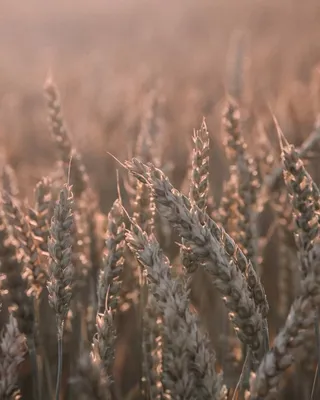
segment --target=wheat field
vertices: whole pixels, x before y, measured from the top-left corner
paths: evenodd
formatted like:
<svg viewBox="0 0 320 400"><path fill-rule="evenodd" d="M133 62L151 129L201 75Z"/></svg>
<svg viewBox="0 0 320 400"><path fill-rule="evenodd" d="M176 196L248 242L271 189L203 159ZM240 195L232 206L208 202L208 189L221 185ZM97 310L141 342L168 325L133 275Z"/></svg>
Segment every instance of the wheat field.
<svg viewBox="0 0 320 400"><path fill-rule="evenodd" d="M317 400L320 396L320 50L319 5L317 0L302 3L292 0L158 1L108 0L44 2L33 0L23 3L1 0L0 13L0 400L263 400Z"/></svg>

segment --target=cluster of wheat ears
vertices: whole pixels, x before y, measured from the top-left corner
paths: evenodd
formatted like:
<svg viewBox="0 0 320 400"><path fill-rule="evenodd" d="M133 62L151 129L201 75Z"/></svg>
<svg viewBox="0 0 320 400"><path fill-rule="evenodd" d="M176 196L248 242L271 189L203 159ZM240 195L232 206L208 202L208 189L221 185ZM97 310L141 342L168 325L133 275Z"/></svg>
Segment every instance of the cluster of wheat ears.
<svg viewBox="0 0 320 400"><path fill-rule="evenodd" d="M159 157L154 130L156 116L152 106L138 141L135 158L119 164L118 195L108 215L104 217L99 209L98 197L90 185L90 180L80 156L73 146L62 115L58 91L51 78L45 86L52 137L61 158L52 177L43 177L36 187L34 207L29 207L20 197L14 179L14 172L8 164L3 166L0 220L0 274L2 312L9 316L0 340L0 399L18 399L23 396L21 365L28 358L32 376L32 400L69 398L97 400L143 399L256 400L282 394L291 375L297 379L296 388L304 386L303 375L299 371L299 351L310 342L310 334L316 337L307 351L313 379L310 385L304 385L308 398L316 399L318 367L320 355L319 315L320 297L320 253L318 244L320 215L320 191L305 167L306 160L320 140L320 129L318 125L299 149L289 144L275 119L281 151L281 164L269 155L262 164L250 155L242 133L240 107L232 97L227 99L222 123L224 132L226 155L229 162L229 177L224 186L221 201L217 202L209 186L209 134L205 120L194 133L187 195L173 187L165 173L171 169ZM259 231L259 215L271 201L283 235L289 234L294 239L297 257L295 263L284 238L279 256L284 258L277 280L280 287L278 312L282 314L284 323L271 342L268 327L268 300L260 279L263 263L262 253L264 242ZM192 301L191 284L193 276L202 269L223 301L227 311L225 324L229 337L237 338L240 369L234 384L228 379L231 351L226 348L221 357L217 357L199 311ZM119 348L117 344L120 316L134 306L141 331L139 346L141 353L141 375L137 386L124 394L114 372ZM52 363L40 328L46 303L50 305L56 320L57 363ZM179 238L179 256L170 261L160 246L157 237L172 240L171 228ZM129 201L129 207L124 208L121 192L123 186ZM295 288L287 276L294 273L298 277ZM66 361L66 336L68 351L72 358Z"/></svg>

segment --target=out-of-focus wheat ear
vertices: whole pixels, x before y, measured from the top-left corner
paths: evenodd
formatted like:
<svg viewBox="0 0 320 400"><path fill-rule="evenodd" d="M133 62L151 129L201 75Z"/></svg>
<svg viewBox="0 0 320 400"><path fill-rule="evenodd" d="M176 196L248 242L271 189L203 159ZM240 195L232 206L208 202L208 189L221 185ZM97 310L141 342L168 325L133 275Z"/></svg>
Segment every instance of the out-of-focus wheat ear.
<svg viewBox="0 0 320 400"><path fill-rule="evenodd" d="M152 89L146 97L141 120L141 128L137 140L135 151L135 155L141 157L146 162L152 161L159 167L162 161L163 142L162 144L163 136L161 130L161 116L160 110L161 106L160 95L157 89Z"/></svg>
<svg viewBox="0 0 320 400"><path fill-rule="evenodd" d="M225 252L226 258L232 262L242 273L246 279L247 285L256 307L258 311L264 319L263 324L263 332L265 347L262 353L268 349L269 341L267 316L269 311L269 306L264 288L251 262L240 248L235 242L232 237L228 235L222 227L217 225L212 219L207 218L206 222L211 234L221 245Z"/></svg>
<svg viewBox="0 0 320 400"><path fill-rule="evenodd" d="M104 259L104 264L103 268L100 272L98 290L98 309L100 313L104 312L106 303L107 300L108 307L114 315L117 313L119 304L120 292L122 281L122 276L125 258L125 229L124 214L120 200L118 198L114 203L108 215L108 219L106 237L106 253Z"/></svg>
<svg viewBox="0 0 320 400"><path fill-rule="evenodd" d="M192 171L190 188L189 192L189 196L191 203L197 206L201 211L206 212L208 202L209 190L209 134L205 120L203 119L200 130L194 131L193 140L194 145L193 149L192 160Z"/></svg>
<svg viewBox="0 0 320 400"><path fill-rule="evenodd" d="M133 223L131 231L126 234L127 243L145 270L150 291L157 300L159 313L163 318L163 335L164 339L163 352L163 384L165 392L169 392L175 398L217 399L221 392L221 377L215 373L215 356L212 350L206 334L202 332L198 326L198 320L196 315L191 313L189 299L189 291L183 281L171 279L171 268L168 260L161 250L158 243L153 235L147 237L146 233L142 232L139 226Z"/></svg>
<svg viewBox="0 0 320 400"><path fill-rule="evenodd" d="M273 169L271 173L266 176L263 182L259 197L258 206L258 211L262 212L265 206L269 201L271 193L276 190L278 186L281 181L283 173L283 165L279 165ZM316 121L314 129L298 149L296 149L299 156L301 160L305 159L310 153L316 149L318 144L320 140L320 120L319 117Z"/></svg>
<svg viewBox="0 0 320 400"><path fill-rule="evenodd" d="M279 226L283 228L285 232L285 240L288 246L295 250L294 234L295 228L293 205L290 199L290 195L286 187L284 187L276 193L273 194L270 199L270 204L275 215L275 219L277 220Z"/></svg>
<svg viewBox="0 0 320 400"><path fill-rule="evenodd" d="M114 359L114 352L117 333L116 330L116 318L121 300L121 293L122 277L125 258L125 242L124 238L125 230L124 215L121 202L118 198L114 203L108 215L108 220L106 238L106 251L103 268L100 272L98 287L98 312L96 318L97 333L94 338L94 347L99 354L106 372L110 378L112 382Z"/></svg>
<svg viewBox="0 0 320 400"><path fill-rule="evenodd" d="M209 195L209 143L210 145L209 134L204 117L203 119L200 130L194 131L193 138L192 164L191 173L191 178L189 186L189 197L192 204L199 208L202 212L206 213L207 211ZM188 259L188 252L183 252L183 248L181 248L181 257L183 264L187 263L190 267L192 261Z"/></svg>
<svg viewBox="0 0 320 400"><path fill-rule="evenodd" d="M20 395L20 391L18 387L18 382L19 366L23 361L27 349L25 336L19 332L17 320L10 314L8 323L1 333L0 348L0 398L4 400L17 399L21 398Z"/></svg>
<svg viewBox="0 0 320 400"><path fill-rule="evenodd" d="M319 234L319 217L316 211L316 202L314 196L318 197L318 189L307 171L294 146L289 144L285 138L278 124L276 122L281 148L281 154L284 170L284 179L290 195L293 207L296 230L295 238L299 253L301 270L304 277L307 275L311 267L310 263L312 262L308 256L314 246L314 240Z"/></svg>
<svg viewBox="0 0 320 400"><path fill-rule="evenodd" d="M239 217L238 227L239 237L235 239L251 262L257 271L258 265L258 241L256 229L256 210L257 196L260 184L259 183L257 167L253 159L249 154L241 130L240 123L240 110L238 105L233 99L229 99L225 110L223 114L223 123L225 135L224 143L226 147L226 153L229 160L230 164L236 166L238 174L238 190L240 201L238 205Z"/></svg>
<svg viewBox="0 0 320 400"><path fill-rule="evenodd" d="M77 198L86 190L89 185L89 178L84 165L78 152L73 148L67 128L64 119L62 112L60 96L57 88L51 76L49 76L46 81L44 86L44 90L46 98L49 115L49 121L53 139L59 153L59 156L63 164L64 173L66 179L70 174L70 179L69 183L72 185L75 198ZM72 164L70 169L70 160L72 160Z"/></svg>
<svg viewBox="0 0 320 400"><path fill-rule="evenodd" d="M289 144L285 138L278 123L274 117L274 120L278 133L281 150L281 155L284 171L284 179L292 201L295 223L295 239L298 250L299 262L303 279L307 279L313 272L313 267L314 261L312 255L312 250L314 249L315 239L319 237L319 215L318 211L319 203L319 190L304 166L295 147ZM314 328L316 333L316 337L318 353L318 366L320 362L320 344L319 321L319 307L314 315ZM319 370L317 367L316 380L319 378Z"/></svg>
<svg viewBox="0 0 320 400"><path fill-rule="evenodd" d="M241 101L243 96L244 88L244 81L245 61L247 58L246 51L247 53L247 45L246 36L243 31L235 31L232 35L230 40L228 52L227 56L226 73L226 84L227 92L231 94L237 101Z"/></svg>
<svg viewBox="0 0 320 400"><path fill-rule="evenodd" d="M138 299L139 305L139 315L140 323L139 332L141 336L142 373L140 385L141 395L152 398L153 394L157 398L163 394L163 389L161 381L161 365L159 364L161 356L161 345L160 326L157 321L162 321L162 318L159 312L157 304L156 305L153 301L154 309L150 309L150 302L152 299L148 293L146 277L142 269L140 267L138 262L137 265L133 264L133 263L138 261L134 258L131 265L135 265L135 270L133 271L138 279L139 285ZM141 226L134 216L131 221L131 230L135 226ZM140 182L137 183L146 188L148 192L152 195L150 189L145 185ZM148 229L148 224L143 226ZM149 235L153 232L148 231Z"/></svg>
<svg viewBox="0 0 320 400"><path fill-rule="evenodd" d="M52 184L51 179L47 177L43 177L37 184L35 190L34 197L35 195L35 204L33 209L29 209L28 215L29 219L29 224L35 238L41 239L38 246L42 252L47 253L48 251L48 245L49 231L51 218L53 211L52 188Z"/></svg>
<svg viewBox="0 0 320 400"><path fill-rule="evenodd" d="M25 267L24 268L24 276L28 282L30 293L38 299L46 283L47 275L46 267L45 263L41 261L38 247L27 217L19 206L9 194L3 192L2 197L3 208L6 218L13 230L13 234L18 242L23 253L22 254Z"/></svg>
<svg viewBox="0 0 320 400"><path fill-rule="evenodd" d="M260 184L262 184L264 177L271 173L275 167L276 163L276 159L275 150L272 145L263 126L258 119L257 126L257 138L256 145L257 149L255 158L258 167Z"/></svg>
<svg viewBox="0 0 320 400"><path fill-rule="evenodd" d="M148 166L135 159L124 164L132 174L145 183L149 184L154 194L158 210L171 222L185 242L186 251L191 252L194 263L202 266L210 275L213 283L222 296L229 311L229 315L234 325L239 338L246 344L251 347L255 353L260 352L264 346L264 340L262 340L263 322L260 311L253 301L247 281L251 276L246 279L239 268L227 255L219 240L211 234L211 229L206 225L209 223L214 224L214 229L219 229L218 225L208 218L198 209L191 209L190 201L173 188L171 184L161 171L152 166ZM203 226L201 220L207 221Z"/></svg>
<svg viewBox="0 0 320 400"><path fill-rule="evenodd" d="M58 349L58 365L56 391L56 400L59 400L61 380L63 355L63 340L64 324L70 307L70 303L72 295L73 275L74 270L72 262L72 235L71 231L74 223L73 212L73 196L71 191L71 187L66 184L60 192L59 199L55 207L50 229L50 237L48 247L50 257L49 270L49 277L47 286L49 294L48 300L56 315L57 327Z"/></svg>
<svg viewBox="0 0 320 400"><path fill-rule="evenodd" d="M104 370L108 377L110 385L114 383L113 378L113 369L115 356L116 334L116 329L114 320L114 316L111 310L106 308L103 313L98 313L96 316L96 322L97 332L93 339L93 352L99 355Z"/></svg>
<svg viewBox="0 0 320 400"><path fill-rule="evenodd" d="M143 351L143 379L145 379L148 392L149 390L148 396L152 399L159 400L163 398L164 391L162 382L163 374L163 317L160 312L157 301L153 294L154 293L148 293L148 298L143 317L143 337L142 341Z"/></svg>
<svg viewBox="0 0 320 400"><path fill-rule="evenodd" d="M308 330L314 327L314 312L320 303L320 255L319 250L309 255L312 262L312 266L305 278L302 279L301 294L293 303L289 314L283 327L274 340L273 346L266 355L265 355L251 381L251 400L264 399L269 394L276 392L282 373L290 367L294 361L292 351L299 349L308 336Z"/></svg>
<svg viewBox="0 0 320 400"><path fill-rule="evenodd" d="M136 156L145 162L152 162L159 166L161 162L160 152L162 143L159 143L159 130L157 118L158 100L156 92L152 91L147 98L143 116L142 117L141 129L138 136L135 151L135 156ZM132 202L132 213L134 221L141 226L144 231L151 233L154 229L155 207L153 198L148 187L137 181L133 183L134 187L134 198Z"/></svg>
<svg viewBox="0 0 320 400"><path fill-rule="evenodd" d="M237 224L239 216L238 207L239 202L238 189L238 178L236 169L233 165L230 169L230 175L228 180L224 183L223 187L222 198L221 198L218 210L213 214L213 218L234 238L237 234Z"/></svg>
<svg viewBox="0 0 320 400"><path fill-rule="evenodd" d="M71 311L68 315L68 320L67 324L70 325L70 330L66 330L67 334L73 335L69 345L69 351L72 355L71 370L71 375L75 371L82 349L90 343L96 330L96 291L92 276L92 266L90 260L90 240L88 231L87 216L87 207L86 202L82 201L82 197L73 204L73 226L71 231L72 253L71 259L74 268L73 287L73 294L70 306Z"/></svg>
<svg viewBox="0 0 320 400"><path fill-rule="evenodd" d="M138 181L136 188L136 195L133 212L133 219L137 224L141 226L143 230L149 233L149 234L153 232L154 228L155 208L154 200L152 194L147 186L142 183Z"/></svg>
<svg viewBox="0 0 320 400"><path fill-rule="evenodd" d="M259 183L257 180L257 173L256 166L253 159L249 154L247 148L241 129L241 115L239 106L235 100L229 97L225 108L223 112L222 120L224 132L224 142L226 154L230 164L241 168L239 172L243 185L246 184L248 189L247 198L250 199L250 204L255 204L259 187Z"/></svg>
<svg viewBox="0 0 320 400"><path fill-rule="evenodd" d="M97 284L98 276L99 272L102 267L102 261L104 246L104 239L102 230L100 228L99 222L101 215L98 202L98 197L96 193L90 187L82 194L83 208L83 213L85 207L87 212L85 212L87 223L88 235L89 241L90 255L89 259L92 266L92 276L96 287Z"/></svg>
<svg viewBox="0 0 320 400"><path fill-rule="evenodd" d="M99 357L92 353L83 353L77 365L77 375L71 379L71 383L77 396L77 399L82 400L111 400L112 398L109 389L108 379L105 375Z"/></svg>
<svg viewBox="0 0 320 400"><path fill-rule="evenodd" d="M75 298L79 308L78 310L83 317L85 317L85 313L82 309L87 307L90 296L90 292L93 284L91 254L91 239L90 230L88 224L87 205L87 201L83 201L82 197L74 203L73 211L74 223L72 233L72 258L74 266L74 272L75 276L74 289ZM95 317L94 319L94 326L95 324Z"/></svg>
<svg viewBox="0 0 320 400"><path fill-rule="evenodd" d="M192 178L192 170L193 150L193 144L188 142L187 141L188 149L188 157L187 162L185 168L185 173L184 177L180 186L180 192L187 196L189 195L191 178Z"/></svg>
<svg viewBox="0 0 320 400"><path fill-rule="evenodd" d="M0 280L0 285L1 291L6 298L8 298L9 308L13 313L14 317L17 319L19 330L28 337L33 337L34 329L34 315L33 302L31 297L27 295L28 287L26 279L24 279L23 270L23 264L16 250L19 248L19 244L15 240L8 229L2 210L1 209L0 216L0 273L5 278Z"/></svg>
<svg viewBox="0 0 320 400"><path fill-rule="evenodd" d="M277 246L276 250L278 255L277 259L278 275L276 280L278 287L278 307L277 307L279 322L282 324L288 314L292 300L299 294L295 282L298 277L300 287L300 279L299 272L295 266L297 266L298 260L296 256L296 248L294 240L294 222L293 209L287 189L285 187L281 190L273 194L270 201L276 224Z"/></svg>
<svg viewBox="0 0 320 400"><path fill-rule="evenodd" d="M290 308L291 300L291 289L292 285L291 278L292 280L290 264L292 260L292 252L286 243L285 236L284 228L280 225L277 231L278 243L278 274L277 278L278 294L278 303L277 309L279 320L283 321L286 317Z"/></svg>
<svg viewBox="0 0 320 400"><path fill-rule="evenodd" d="M2 178L1 176L2 182L2 190L12 196L16 198L20 197L19 196L19 187L17 178L16 174L14 170L10 164L7 163L3 165L2 172Z"/></svg>

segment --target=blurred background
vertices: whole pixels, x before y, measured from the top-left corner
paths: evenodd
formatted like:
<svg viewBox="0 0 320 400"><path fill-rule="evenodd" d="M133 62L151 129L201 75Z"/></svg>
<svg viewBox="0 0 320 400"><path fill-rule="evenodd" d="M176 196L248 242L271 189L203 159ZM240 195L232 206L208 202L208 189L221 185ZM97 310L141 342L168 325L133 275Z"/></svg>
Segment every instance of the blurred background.
<svg viewBox="0 0 320 400"><path fill-rule="evenodd" d="M58 0L52 1L30 0L26 2L1 0L0 11L0 139L8 162L13 165L21 179L23 194L29 195L28 191L46 171L51 169L55 158L47 125L43 85L50 70L61 93L65 117L76 146L83 154L94 185L101 192L103 209L107 210L112 202L115 188L115 173L106 178L105 173L115 166L115 161L105 153L110 152L122 159L127 157L128 147L138 133L146 95L152 89L157 88L161 100L162 132L167 156L176 161L173 179L179 180L186 168L188 145L193 129L198 127L205 115L212 137L219 137L221 107L225 98L226 85L232 80L233 66L228 60L233 39L240 32L245 39L242 98L243 108L248 110L249 119L247 135L254 135L258 128L269 132L270 118L267 103L271 104L286 134L298 137L311 130L318 108L318 65L320 53L320 32L319 27L320 5L317 0L299 1L295 0L214 0L181 1L107 0ZM219 187L223 176L212 177ZM216 151L217 161L222 162L220 152Z"/></svg>

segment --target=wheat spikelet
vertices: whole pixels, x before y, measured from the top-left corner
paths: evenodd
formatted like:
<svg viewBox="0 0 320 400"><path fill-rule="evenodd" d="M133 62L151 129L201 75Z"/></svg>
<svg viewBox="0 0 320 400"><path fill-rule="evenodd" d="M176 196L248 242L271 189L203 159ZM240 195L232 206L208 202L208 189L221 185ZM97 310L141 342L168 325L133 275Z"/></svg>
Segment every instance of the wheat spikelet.
<svg viewBox="0 0 320 400"><path fill-rule="evenodd" d="M58 336L62 336L64 322L66 318L69 308L72 294L73 266L71 260L72 251L71 244L71 230L73 223L72 207L73 201L71 190L69 186L65 185L61 191L59 199L54 209L54 213L50 229L50 238L48 246L50 258L48 286L49 298L49 303L54 310L56 315L58 330Z"/></svg>
<svg viewBox="0 0 320 400"><path fill-rule="evenodd" d="M205 212L207 207L208 202L209 188L209 135L206 123L204 118L200 130L195 131L193 136L194 150L193 148L192 163L191 184L190 186L189 197L192 203L196 205L201 211Z"/></svg>
<svg viewBox="0 0 320 400"><path fill-rule="evenodd" d="M241 217L238 222L239 238L236 238L237 242L241 245L242 249L246 255L251 261L255 269L257 269L257 240L255 216L254 208L256 204L259 185L257 168L252 157L250 157L247 150L247 146L243 138L240 128L240 111L238 106L235 101L229 100L223 115L223 122L225 133L225 143L227 156L231 164L237 167L236 169L238 177L238 195L241 200L238 204L238 212Z"/></svg>

